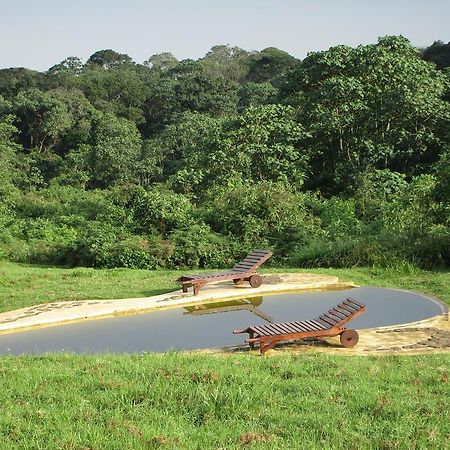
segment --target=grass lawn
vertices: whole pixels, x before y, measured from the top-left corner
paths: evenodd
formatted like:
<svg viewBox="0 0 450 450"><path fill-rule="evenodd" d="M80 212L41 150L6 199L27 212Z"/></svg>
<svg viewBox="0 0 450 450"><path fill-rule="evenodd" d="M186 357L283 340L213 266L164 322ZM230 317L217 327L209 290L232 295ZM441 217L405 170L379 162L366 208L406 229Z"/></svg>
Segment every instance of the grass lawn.
<svg viewBox="0 0 450 450"><path fill-rule="evenodd" d="M450 446L450 411L449 358L444 355L390 357L288 356L268 358L244 355L220 357L186 355L173 353L164 355L118 356L109 355L95 356L52 355L41 357L1 357L0 381L0 440L2 450L11 449L215 449L445 449Z"/></svg>
<svg viewBox="0 0 450 450"><path fill-rule="evenodd" d="M19 449L103 450L116 449L289 449L450 449L450 358L448 354L416 356L343 357L323 354L295 356L286 354L269 358L238 354L216 356L169 353L163 354L82 356L62 354L40 356L0 357L0 450ZM68 269L31 266L0 262L0 310L4 311L50 301L148 296L173 290L178 271L163 271ZM309 270L308 272L332 274L359 284L410 289L434 295L450 304L450 272L398 272L382 269L358 268Z"/></svg>
<svg viewBox="0 0 450 450"><path fill-rule="evenodd" d="M185 271L167 270L158 270L154 271L125 269L114 269L104 270L85 268L70 269L0 262L0 312L7 311L48 302L93 299L107 299L151 296L179 289L179 285L174 281ZM262 273L281 271L288 272L298 271L336 275L343 281L352 281L361 285L366 285L409 289L434 295L450 305L450 271L423 271L419 269L407 272L375 268L331 269L283 269L262 269Z"/></svg>

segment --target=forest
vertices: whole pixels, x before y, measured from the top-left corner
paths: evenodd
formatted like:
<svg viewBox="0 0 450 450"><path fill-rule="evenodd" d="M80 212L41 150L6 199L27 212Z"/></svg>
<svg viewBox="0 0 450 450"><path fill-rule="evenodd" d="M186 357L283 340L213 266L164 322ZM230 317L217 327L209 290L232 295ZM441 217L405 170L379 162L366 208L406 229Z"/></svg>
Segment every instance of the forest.
<svg viewBox="0 0 450 450"><path fill-rule="evenodd" d="M170 53L157 54L138 64L127 55L108 49L95 52L85 63L73 55L43 72L20 68L0 69L0 258L11 261L68 266L145 268L224 268L253 248L271 248L274 253L273 264L296 267L334 267L411 265L424 268L450 267L450 45L440 41L420 50L402 36L385 36L375 43L354 48L341 45L298 59L275 47L256 52L219 44L198 60L178 60Z"/></svg>

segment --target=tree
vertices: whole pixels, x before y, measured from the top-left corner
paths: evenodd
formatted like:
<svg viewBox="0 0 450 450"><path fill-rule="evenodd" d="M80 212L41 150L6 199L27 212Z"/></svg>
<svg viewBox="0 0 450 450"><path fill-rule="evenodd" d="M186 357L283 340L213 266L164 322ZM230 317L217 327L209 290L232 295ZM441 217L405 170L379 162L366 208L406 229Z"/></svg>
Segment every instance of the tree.
<svg viewBox="0 0 450 450"><path fill-rule="evenodd" d="M81 59L77 57L72 56L65 59L61 62L51 67L47 72L47 74L52 75L62 75L77 76L81 74L83 68L83 64Z"/></svg>
<svg viewBox="0 0 450 450"><path fill-rule="evenodd" d="M107 113L94 120L92 132L91 150L89 156L91 173L92 187L96 187L105 188L114 185L136 180L137 176L135 169L136 162L141 152L141 137L134 123L122 118L119 118L110 113Z"/></svg>
<svg viewBox="0 0 450 450"><path fill-rule="evenodd" d="M435 41L432 45L426 48L422 51L422 55L423 59L427 61L432 62L436 65L438 69L442 70L450 66L450 41L446 45L441 41Z"/></svg>
<svg viewBox="0 0 450 450"><path fill-rule="evenodd" d="M359 47L355 49L343 46L335 47L325 52L312 53L294 70L288 75L281 91L285 101L297 106L301 123L311 132L310 146L312 153L313 174L309 187L320 187L325 190L344 190L354 185L356 178L369 167L404 172L417 173L437 159L446 138L445 134L450 122L450 105L442 99L449 86L448 79L430 64L420 59L417 51L404 37L387 37L379 39L378 44Z"/></svg>
<svg viewBox="0 0 450 450"><path fill-rule="evenodd" d="M125 54L122 54L110 49L100 50L91 55L88 60L86 64L87 67L97 67L106 70L115 69L125 65L133 64L131 57Z"/></svg>
<svg viewBox="0 0 450 450"><path fill-rule="evenodd" d="M138 124L144 122L143 109L145 100L149 94L148 79L147 75L148 69L144 72L137 66L122 65L113 70L104 70L92 69L83 71L78 80L78 85L95 108L105 112L110 112L118 116L121 116Z"/></svg>
<svg viewBox="0 0 450 450"><path fill-rule="evenodd" d="M255 180L265 180L282 181L290 185L295 189L301 187L306 176L309 156L302 144L308 136L302 126L297 123L295 109L289 106L275 105L266 105L257 107L249 107L242 115L238 117L232 135L232 153L245 155L248 159L250 165L241 169L244 177L251 178Z"/></svg>
<svg viewBox="0 0 450 450"><path fill-rule="evenodd" d="M239 106L244 109L250 106L257 106L272 103L274 103L277 95L278 91L271 83L267 82L258 83L252 82L248 82L242 86L239 92Z"/></svg>
<svg viewBox="0 0 450 450"><path fill-rule="evenodd" d="M301 144L307 134L296 121L294 108L280 105L266 105L248 108L244 114L238 117L212 118L203 114L185 114L180 117L180 121L167 127L161 135L161 144L166 147L168 156L166 166L171 182L184 192L189 192L203 199L208 189L218 185L234 184L234 180L248 180L252 182L265 180L280 181L290 185L294 188L300 188L306 175L308 156Z"/></svg>
<svg viewBox="0 0 450 450"><path fill-rule="evenodd" d="M21 175L18 170L17 157L17 153L20 147L13 141L13 136L17 131L13 124L13 116L0 116L0 238L2 230L6 229L6 225L9 221L13 213L14 199L17 193L17 189L15 183ZM0 111L7 106L5 101L0 95ZM0 255L3 254L0 247Z"/></svg>
<svg viewBox="0 0 450 450"><path fill-rule="evenodd" d="M210 51L200 61L211 71L228 79L238 82L243 81L248 74L251 62L251 56L252 54L238 47L232 47L228 45L217 45L212 47Z"/></svg>
<svg viewBox="0 0 450 450"><path fill-rule="evenodd" d="M297 59L286 52L273 47L268 47L260 52L252 55L251 58L251 65L247 77L247 81L262 82L268 81L281 75L289 69L296 65L299 61Z"/></svg>
<svg viewBox="0 0 450 450"><path fill-rule="evenodd" d="M146 120L146 131L148 135L160 130L166 125L174 120L175 115L188 111L206 113L218 116L235 112L238 100L237 94L239 85L222 76L210 72L202 63L189 60L185 60L166 72L162 73L159 78L152 80L149 84L149 94L145 103L144 112Z"/></svg>
<svg viewBox="0 0 450 450"><path fill-rule="evenodd" d="M0 94L5 98L10 99L17 95L21 91L34 88L40 89L44 87L45 83L45 74L36 71L23 68L12 68L8 69L0 69Z"/></svg>
<svg viewBox="0 0 450 450"><path fill-rule="evenodd" d="M71 125L71 118L66 106L58 97L50 92L44 92L37 89L31 89L22 91L13 99L11 112L17 117L17 125L21 133L21 141L25 147L30 149L37 148L42 152L51 149L61 138L62 134L68 130Z"/></svg>
<svg viewBox="0 0 450 450"><path fill-rule="evenodd" d="M150 57L145 61L144 60L144 65L148 67L153 70L157 71L164 72L174 67L178 62L177 58L173 54L169 52L162 52L164 53L155 54Z"/></svg>
<svg viewBox="0 0 450 450"><path fill-rule="evenodd" d="M202 64L197 62L187 60L180 63L169 71L169 76L176 80L174 90L178 101L182 111L185 110L202 112L206 112L217 115L234 112L236 110L238 85L222 76L209 73Z"/></svg>

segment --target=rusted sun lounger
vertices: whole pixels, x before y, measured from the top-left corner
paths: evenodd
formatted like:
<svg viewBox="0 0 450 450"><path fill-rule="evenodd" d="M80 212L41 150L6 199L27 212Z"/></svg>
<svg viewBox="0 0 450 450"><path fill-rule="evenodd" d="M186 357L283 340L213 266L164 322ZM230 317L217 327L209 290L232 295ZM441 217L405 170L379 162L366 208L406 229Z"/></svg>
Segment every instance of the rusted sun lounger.
<svg viewBox="0 0 450 450"><path fill-rule="evenodd" d="M355 346L360 338L356 330L347 329L343 326L351 320L362 314L366 310L366 306L359 303L352 298L348 298L317 318L312 320L308 320L292 322L267 324L265 325L251 326L243 330L234 330L233 334L248 333L250 338L246 340L252 349L257 342L259 345L261 355L271 349L279 342L289 340L311 338L331 337L340 335L340 341L343 346L349 348Z"/></svg>
<svg viewBox="0 0 450 450"><path fill-rule="evenodd" d="M193 286L194 295L197 295L201 287L208 283L220 281L233 280L235 284L239 284L247 280L251 286L255 288L261 286L262 282L261 276L254 271L273 255L271 251L257 249L248 254L247 257L235 265L231 270L227 271L208 274L182 276L177 280L182 282L182 286L183 292L187 292L189 286Z"/></svg>

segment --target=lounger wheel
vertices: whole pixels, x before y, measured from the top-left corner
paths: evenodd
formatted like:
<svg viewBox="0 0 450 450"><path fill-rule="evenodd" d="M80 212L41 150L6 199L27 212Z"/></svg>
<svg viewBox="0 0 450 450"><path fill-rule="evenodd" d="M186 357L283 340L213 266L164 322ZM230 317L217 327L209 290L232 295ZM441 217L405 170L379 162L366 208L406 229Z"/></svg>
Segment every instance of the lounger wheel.
<svg viewBox="0 0 450 450"><path fill-rule="evenodd" d="M260 287L262 283L262 277L256 273L249 278L249 282L251 287L256 288Z"/></svg>
<svg viewBox="0 0 450 450"><path fill-rule="evenodd" d="M353 347L358 343L359 339L359 335L356 330L348 329L343 331L340 335L340 341L343 347L349 348Z"/></svg>

